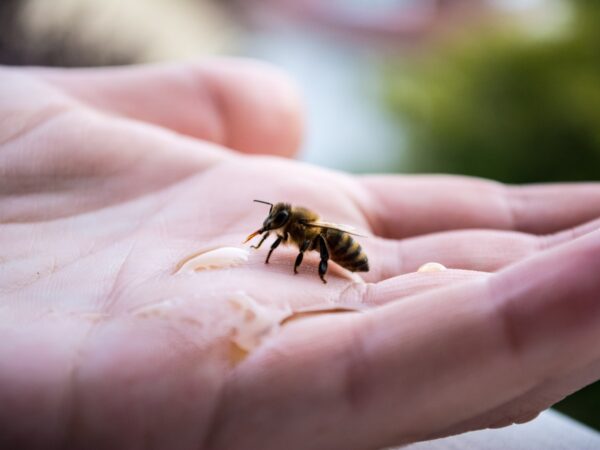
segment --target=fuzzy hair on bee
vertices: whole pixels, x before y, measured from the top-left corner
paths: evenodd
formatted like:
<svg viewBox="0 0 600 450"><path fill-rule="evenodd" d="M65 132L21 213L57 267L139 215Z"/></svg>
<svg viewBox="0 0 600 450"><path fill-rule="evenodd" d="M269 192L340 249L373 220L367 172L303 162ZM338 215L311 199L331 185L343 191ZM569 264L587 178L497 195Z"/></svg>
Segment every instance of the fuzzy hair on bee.
<svg viewBox="0 0 600 450"><path fill-rule="evenodd" d="M248 236L245 242L249 241L258 235L263 235L257 246L253 244L252 248L258 249L272 232L276 235L276 239L271 246L265 261L268 265L271 254L281 243L294 245L298 247L299 251L294 264L294 274L298 273L297 269L302 262L305 251L318 251L320 255L320 261L318 269L319 276L324 283L326 283L325 275L327 271L329 258L341 266L353 272L369 272L368 258L360 245L353 237L354 233L352 227L321 221L319 215L309 209L281 202L275 204L260 200L253 201L265 204L270 206L269 214L264 221L262 227Z"/></svg>

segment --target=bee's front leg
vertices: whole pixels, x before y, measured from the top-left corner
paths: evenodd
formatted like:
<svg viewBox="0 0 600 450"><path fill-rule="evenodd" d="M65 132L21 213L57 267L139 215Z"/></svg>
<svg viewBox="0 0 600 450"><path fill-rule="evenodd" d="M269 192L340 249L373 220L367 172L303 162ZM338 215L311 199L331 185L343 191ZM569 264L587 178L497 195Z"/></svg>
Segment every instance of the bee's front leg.
<svg viewBox="0 0 600 450"><path fill-rule="evenodd" d="M274 249L276 249L279 245L282 242L283 238L282 236L278 236L276 240L274 241L272 245L265 261L265 264L268 264L269 260L270 257Z"/></svg>
<svg viewBox="0 0 600 450"><path fill-rule="evenodd" d="M270 234L270 232L266 232L261 239L257 245L252 245L251 248L257 249L261 248L260 247Z"/></svg>
<svg viewBox="0 0 600 450"><path fill-rule="evenodd" d="M326 242L323 236L319 234L318 240L319 238L319 249L321 258L318 270L319 275L323 283L328 283L324 277L327 271L328 267L328 261L330 257Z"/></svg>

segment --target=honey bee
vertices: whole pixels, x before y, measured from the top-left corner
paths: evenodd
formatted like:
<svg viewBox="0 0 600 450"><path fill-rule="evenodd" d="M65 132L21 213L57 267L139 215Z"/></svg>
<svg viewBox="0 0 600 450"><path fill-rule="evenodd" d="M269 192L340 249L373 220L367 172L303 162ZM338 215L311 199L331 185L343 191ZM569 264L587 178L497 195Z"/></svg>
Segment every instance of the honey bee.
<svg viewBox="0 0 600 450"><path fill-rule="evenodd" d="M368 257L351 235L357 235L347 226L320 221L318 215L311 210L301 207L294 207L290 204L281 202L274 204L260 200L253 200L256 202L270 205L270 211L261 228L248 236L244 243L249 241L259 234L263 235L258 244L251 247L258 249L273 231L277 237L272 244L265 261L267 265L272 252L282 243L291 243L297 246L299 250L294 266L294 273L298 274L297 269L302 262L304 251L319 251L321 257L318 272L323 283L327 283L325 276L330 258L343 267L353 272L365 272L369 271Z"/></svg>

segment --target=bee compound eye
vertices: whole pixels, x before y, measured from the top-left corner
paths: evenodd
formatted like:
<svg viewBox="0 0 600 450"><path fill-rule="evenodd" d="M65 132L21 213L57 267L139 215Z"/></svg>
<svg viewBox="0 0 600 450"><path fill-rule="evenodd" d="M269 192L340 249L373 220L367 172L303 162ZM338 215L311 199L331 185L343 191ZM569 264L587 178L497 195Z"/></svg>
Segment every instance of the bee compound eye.
<svg viewBox="0 0 600 450"><path fill-rule="evenodd" d="M274 219L275 224L277 225L281 225L287 221L289 214L287 211L283 210L277 213Z"/></svg>

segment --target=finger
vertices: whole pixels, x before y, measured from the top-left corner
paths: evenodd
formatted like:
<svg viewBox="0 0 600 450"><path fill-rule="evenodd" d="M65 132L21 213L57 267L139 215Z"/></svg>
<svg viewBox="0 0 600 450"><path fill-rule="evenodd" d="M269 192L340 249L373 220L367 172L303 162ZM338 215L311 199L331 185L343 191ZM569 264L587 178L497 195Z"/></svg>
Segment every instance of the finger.
<svg viewBox="0 0 600 450"><path fill-rule="evenodd" d="M563 374L555 375L549 372L548 379L537 387L526 393L476 417L472 418L438 434L434 438L485 428L497 428L518 423L524 423L534 419L541 412L552 406L558 399L562 399L581 388L594 382L600 378L600 361L596 361L590 366L577 369L565 377Z"/></svg>
<svg viewBox="0 0 600 450"><path fill-rule="evenodd" d="M206 140L244 152L273 154L290 157L298 150L302 133L302 116L299 95L289 79L283 73L268 65L247 60L227 60L223 59L196 63L144 66L129 68L78 69L33 69L39 76L88 104L102 110L161 126L192 137Z"/></svg>
<svg viewBox="0 0 600 450"><path fill-rule="evenodd" d="M285 443L305 443L306 436L311 436L311 448L378 448L422 439L439 430L445 430L520 396L543 384L549 373L564 375L600 359L600 348L590 344L600 340L600 276L600 233L595 232L576 241L528 259L484 280L474 280L395 302L363 314L315 318L294 323L240 366L226 387L221 412L209 443L231 449L243 439L248 447L259 446L268 435L266 448L280 448Z"/></svg>
<svg viewBox="0 0 600 450"><path fill-rule="evenodd" d="M541 248L542 241L536 237L525 233L483 230L445 232L405 239L400 241L384 239L366 239L364 244L370 257L370 271L364 275L365 280L377 282L392 277L417 271L419 267L429 262L437 262L449 268L485 272L492 272L534 253Z"/></svg>
<svg viewBox="0 0 600 450"><path fill-rule="evenodd" d="M600 218L575 228L545 236L539 236L526 233L509 231L473 230L450 231L409 238L400 241L374 238L364 240L363 244L370 259L371 270L363 277L369 281L379 281L402 274L414 272L421 266L429 262L437 262L449 268L486 272L494 272L506 266L536 253L567 242L591 232L600 229Z"/></svg>
<svg viewBox="0 0 600 450"><path fill-rule="evenodd" d="M448 269L443 271L433 272L414 272L384 280L380 282L371 284L363 295L362 303L369 306L377 306L396 301L429 291L468 281L484 279L490 276L490 273L467 270L456 270Z"/></svg>
<svg viewBox="0 0 600 450"><path fill-rule="evenodd" d="M524 186L507 186L494 182L473 178L449 176L371 176L360 179L368 194L357 199L378 235L391 238L400 238L446 230L469 228L487 228L520 231L537 234L549 233L572 227L600 216L600 183L553 184Z"/></svg>

